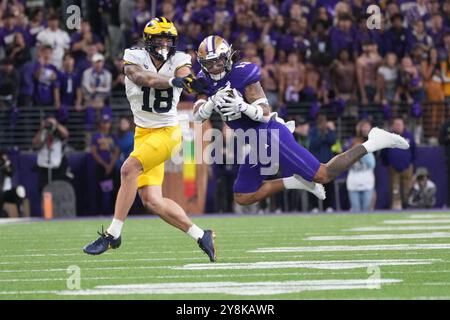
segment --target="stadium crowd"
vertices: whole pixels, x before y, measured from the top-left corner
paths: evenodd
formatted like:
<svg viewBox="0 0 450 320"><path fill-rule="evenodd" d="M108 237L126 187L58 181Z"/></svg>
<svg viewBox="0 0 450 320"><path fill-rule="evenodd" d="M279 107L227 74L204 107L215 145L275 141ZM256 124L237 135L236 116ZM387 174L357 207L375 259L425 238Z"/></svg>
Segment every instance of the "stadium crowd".
<svg viewBox="0 0 450 320"><path fill-rule="evenodd" d="M407 117L415 135L409 138L421 144L423 136L438 139L449 148L448 126L443 123L450 115L450 0L410 0L382 1L360 0L284 0L215 0L157 1L156 15L166 17L175 23L179 34L178 49L191 53L194 71L201 69L195 59L197 47L206 35L218 34L231 42L241 59L258 64L261 68L261 81L271 105L283 118L296 118L298 143L306 143L320 160L326 162L335 151L336 129L335 124L322 116L331 110L331 120L342 118L353 126L358 123L357 136L349 141L350 146L361 137L364 125L392 126L394 132L402 117ZM116 162L124 155L118 151L119 141L110 136L111 126L103 127L114 115L113 91L124 97L123 50L139 42L144 26L151 18L151 0L99 0L95 1L45 0L0 0L0 117L16 117L21 108L55 107L54 118L64 125L73 113L83 113L86 118L86 131L92 133L93 156L101 170L97 170L100 179L111 181ZM391 185L398 185L397 181L407 181L408 187L413 185L413 154L405 167L397 168L395 158L403 155L387 155L381 158L391 169L391 176L408 175L405 179L391 178ZM69 30L66 25L67 13L62 9L74 3L83 8L83 18L79 30ZM371 3L381 6L381 28L369 29L366 9ZM367 170L373 170L375 160L369 157L359 164ZM361 195L360 207L369 208L367 196ZM183 101L190 104L196 97L183 94ZM105 149L104 158L95 151L99 146ZM402 202L406 205L410 187L405 192ZM303 130L305 125L312 125L310 130ZM100 133L94 134L98 122ZM324 146L323 134L329 139ZM105 191L114 188L105 184ZM347 186L352 189L351 181Z"/></svg>

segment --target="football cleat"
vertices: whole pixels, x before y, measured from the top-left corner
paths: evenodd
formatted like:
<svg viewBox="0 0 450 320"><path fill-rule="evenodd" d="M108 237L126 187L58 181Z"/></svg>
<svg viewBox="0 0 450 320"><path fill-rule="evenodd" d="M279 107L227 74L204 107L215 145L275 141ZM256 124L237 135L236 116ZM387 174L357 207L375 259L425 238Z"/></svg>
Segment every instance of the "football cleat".
<svg viewBox="0 0 450 320"><path fill-rule="evenodd" d="M408 149L409 145L408 141L401 136L397 134L391 133L379 128L375 127L369 132L368 139L374 142L377 151L386 148L393 148Z"/></svg>
<svg viewBox="0 0 450 320"><path fill-rule="evenodd" d="M207 254L211 262L216 262L217 258L216 254L216 250L214 244L215 233L211 230L205 230L204 233L203 237L199 239L198 240L199 247L203 250L205 254Z"/></svg>
<svg viewBox="0 0 450 320"><path fill-rule="evenodd" d="M101 254L110 249L115 249L120 247L121 243L121 238L120 236L116 239L106 231L103 232L103 226L102 228L102 232L97 232L100 236L98 239L87 245L83 248L83 251L87 254L93 255L97 255Z"/></svg>
<svg viewBox="0 0 450 320"><path fill-rule="evenodd" d="M308 181L301 177L300 175L294 174L294 178L296 179L299 184L299 189L302 189L307 191L313 194L319 199L323 200L326 199L326 193L323 185L318 183Z"/></svg>

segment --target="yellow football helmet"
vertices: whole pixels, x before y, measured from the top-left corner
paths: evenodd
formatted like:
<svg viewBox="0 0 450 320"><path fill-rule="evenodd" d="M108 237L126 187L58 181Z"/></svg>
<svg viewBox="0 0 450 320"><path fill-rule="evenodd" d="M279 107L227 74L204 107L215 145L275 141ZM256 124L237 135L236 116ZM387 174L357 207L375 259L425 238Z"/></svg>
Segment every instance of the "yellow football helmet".
<svg viewBox="0 0 450 320"><path fill-rule="evenodd" d="M143 34L143 41L144 41L146 50L153 56L157 59L165 61L172 55L176 53L176 44L178 37L178 33L174 24L174 23L164 17L155 18L148 22L144 29ZM160 40L163 36L164 37L172 39L172 43L167 46L169 50L165 49Z"/></svg>

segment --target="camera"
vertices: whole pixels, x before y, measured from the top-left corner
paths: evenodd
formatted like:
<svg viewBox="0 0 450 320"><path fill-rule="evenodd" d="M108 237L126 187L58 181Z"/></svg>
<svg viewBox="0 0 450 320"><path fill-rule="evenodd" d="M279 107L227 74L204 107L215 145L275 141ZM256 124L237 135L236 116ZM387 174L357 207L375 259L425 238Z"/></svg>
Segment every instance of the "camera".
<svg viewBox="0 0 450 320"><path fill-rule="evenodd" d="M51 132L55 131L56 127L56 126L53 122L46 120L48 121L45 121L44 125L44 129L46 129L46 130Z"/></svg>

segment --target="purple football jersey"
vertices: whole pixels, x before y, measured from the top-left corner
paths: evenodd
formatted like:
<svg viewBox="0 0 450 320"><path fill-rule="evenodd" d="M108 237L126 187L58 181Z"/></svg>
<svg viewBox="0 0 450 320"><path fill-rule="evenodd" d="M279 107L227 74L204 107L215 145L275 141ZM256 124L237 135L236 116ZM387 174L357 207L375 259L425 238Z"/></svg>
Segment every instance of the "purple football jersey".
<svg viewBox="0 0 450 320"><path fill-rule="evenodd" d="M260 81L261 77L261 70L257 65L249 62L242 62L233 64L231 71L226 74L225 77L218 81L212 79L202 71L198 72L197 78L204 78L208 84L207 93L208 97L214 95L218 90L227 86L228 85L232 88L234 88L240 92L244 97L245 88L249 85ZM225 120L229 127L233 129L237 129L240 128L244 130L261 126L262 123L251 119L244 114L240 113L227 118Z"/></svg>

